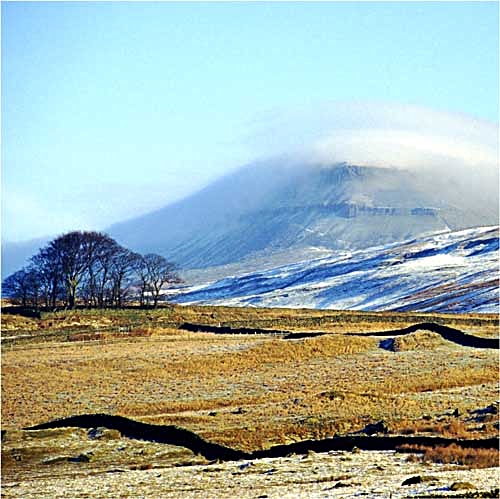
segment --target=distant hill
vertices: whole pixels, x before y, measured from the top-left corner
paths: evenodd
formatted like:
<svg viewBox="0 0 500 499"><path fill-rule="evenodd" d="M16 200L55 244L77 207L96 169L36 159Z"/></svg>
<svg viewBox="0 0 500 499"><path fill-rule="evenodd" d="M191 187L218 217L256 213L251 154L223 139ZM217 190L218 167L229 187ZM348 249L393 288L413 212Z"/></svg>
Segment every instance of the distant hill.
<svg viewBox="0 0 500 499"><path fill-rule="evenodd" d="M109 227L106 232L124 246L142 253L158 253L177 263L191 277L199 281L208 270L218 268L210 275L223 276L228 268L233 274L248 269L269 268L278 264L296 261L305 255L318 255L333 250L355 250L416 237L434 232L498 224L498 182L488 182L480 189L427 170L408 171L399 169L350 165L345 163L326 166L291 163L281 159L264 161L244 167L222 178L191 196L151 213ZM21 267L49 238L25 242L2 244L2 273L4 277Z"/></svg>
<svg viewBox="0 0 500 499"><path fill-rule="evenodd" d="M272 257L276 252L302 251L307 248L358 249L399 241L432 232L498 224L498 189L490 186L493 194L481 196L447 178L436 178L428 173L418 173L397 169L339 164L328 166L283 165L278 162L267 162L246 167L223 178L190 197L150 214L112 226L108 231L110 235L126 246L142 252L151 251L159 253L176 262L184 268L205 268L238 262L256 255Z"/></svg>
<svg viewBox="0 0 500 499"><path fill-rule="evenodd" d="M29 263L29 259L48 243L52 239L47 237L20 242L2 242L1 271L2 279L13 273Z"/></svg>
<svg viewBox="0 0 500 499"><path fill-rule="evenodd" d="M330 256L282 266L269 270L223 279L207 285L195 287L171 298L174 302L218 305L332 309L453 312L499 312L499 226L442 233L397 244L392 244L356 251L333 252Z"/></svg>

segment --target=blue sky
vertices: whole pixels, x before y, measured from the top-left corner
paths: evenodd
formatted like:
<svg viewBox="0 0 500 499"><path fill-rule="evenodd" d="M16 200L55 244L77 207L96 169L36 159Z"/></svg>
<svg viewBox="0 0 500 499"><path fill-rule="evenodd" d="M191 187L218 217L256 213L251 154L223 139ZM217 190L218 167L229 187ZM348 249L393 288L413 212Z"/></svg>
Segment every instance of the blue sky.
<svg viewBox="0 0 500 499"><path fill-rule="evenodd" d="M293 120L304 120L328 101L369 101L428 107L447 113L460 113L498 124L498 2L333 2L277 3L70 2L2 3L2 239L13 242L75 229L104 229L107 225L148 211L188 194L224 173L266 153L274 135L269 116L288 116L288 110L309 109L307 113L292 112Z"/></svg>

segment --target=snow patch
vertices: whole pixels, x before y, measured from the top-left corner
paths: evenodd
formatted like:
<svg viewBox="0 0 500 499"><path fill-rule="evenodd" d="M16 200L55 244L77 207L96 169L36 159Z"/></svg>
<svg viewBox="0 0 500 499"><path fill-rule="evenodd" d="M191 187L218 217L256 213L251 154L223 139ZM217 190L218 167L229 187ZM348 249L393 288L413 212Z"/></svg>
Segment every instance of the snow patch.
<svg viewBox="0 0 500 499"><path fill-rule="evenodd" d="M366 310L465 312L480 312L499 313L498 289L499 265L498 227L480 227L454 232L439 233L422 239L390 244L352 252L339 252L325 257L225 279L181 293L173 299L178 303L189 303L241 306Z"/></svg>

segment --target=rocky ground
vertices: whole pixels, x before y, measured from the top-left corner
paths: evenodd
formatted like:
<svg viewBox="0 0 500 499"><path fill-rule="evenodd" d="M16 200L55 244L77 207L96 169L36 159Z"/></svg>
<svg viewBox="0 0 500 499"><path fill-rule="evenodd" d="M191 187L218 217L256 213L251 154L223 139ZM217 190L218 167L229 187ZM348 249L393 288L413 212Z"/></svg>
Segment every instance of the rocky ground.
<svg viewBox="0 0 500 499"><path fill-rule="evenodd" d="M114 430L55 429L30 432L22 431L9 431L4 435L2 497L7 498L37 499L46 498L187 498L191 499L252 498L334 498L375 497L386 498L445 497L497 497L499 481L498 468L468 469L454 465L423 463L413 455L393 452L366 451L313 453L276 458L211 463L183 448L127 439Z"/></svg>

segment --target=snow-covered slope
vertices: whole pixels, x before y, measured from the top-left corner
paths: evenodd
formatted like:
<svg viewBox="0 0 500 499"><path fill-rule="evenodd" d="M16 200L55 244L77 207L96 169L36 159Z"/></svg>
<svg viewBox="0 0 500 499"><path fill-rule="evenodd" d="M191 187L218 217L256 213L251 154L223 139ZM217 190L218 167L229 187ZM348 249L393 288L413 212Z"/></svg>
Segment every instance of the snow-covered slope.
<svg viewBox="0 0 500 499"><path fill-rule="evenodd" d="M257 255L272 256L277 252L301 250L311 246L337 250L356 250L417 237L433 232L496 224L498 219L498 195L494 185L486 185L479 201L473 188L463 187L446 177L432 175L428 172L341 164L325 165L295 164L271 160L257 165L250 165L220 179L196 194L156 212L110 227L108 233L123 245L141 253L152 252L161 254L185 269L202 269L239 262ZM496 194L486 195L492 189Z"/></svg>
<svg viewBox="0 0 500 499"><path fill-rule="evenodd" d="M334 253L330 256L236 277L229 277L204 286L199 286L172 299L178 303L219 304L241 306L371 310L464 312L499 312L499 248L498 227L481 227L462 231L441 233L419 239L352 252L346 251Z"/></svg>

